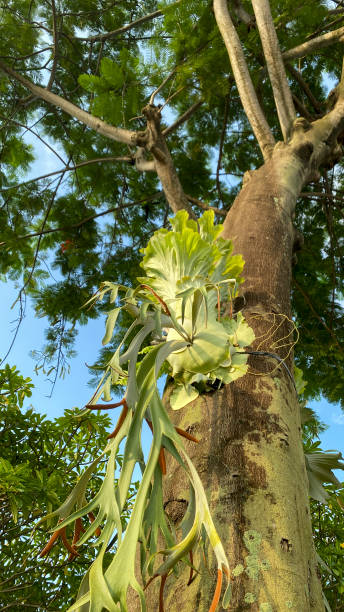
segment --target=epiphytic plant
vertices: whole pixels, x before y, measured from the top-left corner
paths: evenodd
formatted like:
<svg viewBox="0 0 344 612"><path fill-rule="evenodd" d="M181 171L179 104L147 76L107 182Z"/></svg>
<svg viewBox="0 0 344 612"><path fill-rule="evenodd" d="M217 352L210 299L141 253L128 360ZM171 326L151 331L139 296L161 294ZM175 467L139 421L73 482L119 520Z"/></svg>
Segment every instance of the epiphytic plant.
<svg viewBox="0 0 344 612"><path fill-rule="evenodd" d="M94 544L99 547L99 554L82 582L76 603L68 610L73 611L88 603L92 612L127 610L127 590L130 585L139 595L142 610L146 610L144 589L154 577L161 576L160 605L162 610L163 590L166 577L179 562L189 563L193 574L193 551L208 537L217 560L218 579L210 612L215 611L220 598L223 573L229 580L229 566L223 547L212 520L202 483L182 444L182 437L199 442L185 431L173 426L158 391L157 383L162 367L167 367L175 387L170 399L171 408L178 409L196 399L200 392L211 391L214 386L228 383L247 373L247 357L243 349L254 341L254 334L240 313L223 315L222 303L231 304L236 295L244 262L240 255L233 256L231 242L220 237L222 225L214 225L214 213L206 212L197 222L190 219L185 211L180 211L171 221L172 231L163 228L154 234L145 249L142 263L146 276L138 279L137 288L128 288L106 281L89 301L90 305L109 294L111 309L108 314L103 345L111 340L119 313L123 309L133 316L133 321L117 349L109 361L96 391L85 411L122 407L121 415L105 449L86 470L64 503L48 517L57 517L58 523L49 542L41 554L46 554L59 536L73 558L78 554L77 549L93 536L98 537ZM180 542L164 511L162 492L162 476L166 471L165 450L169 452L186 471L190 485L188 508L180 526L182 537ZM137 463L141 467L142 477L129 523L122 534L121 514L128 496L134 468ZM89 502L86 498L86 489L100 462L107 457L107 470L100 488ZM145 462L141 446L142 424L146 419L153 433L149 456ZM126 390L123 399L118 403L96 404L102 394L104 402L111 402L111 387L125 382ZM119 446L126 439L123 464L115 489L115 461ZM117 533L117 550L110 563L104 568L104 555L115 532ZM135 559L138 542L141 548L141 582L135 574ZM228 585L221 605L226 608L230 600L230 589ZM141 352L142 345L149 337L154 343ZM73 541L69 543L67 533L74 523ZM92 522L84 530L83 519L88 516ZM125 353L120 352L127 339L130 343ZM166 542L163 550L158 549L158 542Z"/></svg>

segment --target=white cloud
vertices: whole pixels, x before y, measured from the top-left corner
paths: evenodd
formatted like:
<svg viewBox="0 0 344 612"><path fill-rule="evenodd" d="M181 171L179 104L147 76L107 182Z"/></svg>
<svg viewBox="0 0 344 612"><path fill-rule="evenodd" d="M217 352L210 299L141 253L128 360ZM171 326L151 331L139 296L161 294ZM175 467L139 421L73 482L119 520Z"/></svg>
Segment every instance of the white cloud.
<svg viewBox="0 0 344 612"><path fill-rule="evenodd" d="M336 413L333 412L331 416L331 418L332 422L338 425L344 425L344 412Z"/></svg>

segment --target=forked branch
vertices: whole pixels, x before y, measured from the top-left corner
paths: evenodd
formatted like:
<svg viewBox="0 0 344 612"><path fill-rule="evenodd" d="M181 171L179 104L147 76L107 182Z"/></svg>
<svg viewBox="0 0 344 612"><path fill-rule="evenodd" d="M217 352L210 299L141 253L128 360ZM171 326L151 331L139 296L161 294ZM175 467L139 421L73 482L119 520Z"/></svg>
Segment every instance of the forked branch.
<svg viewBox="0 0 344 612"><path fill-rule="evenodd" d="M290 136L293 123L296 117L296 115L291 93L287 79L284 64L273 21L268 0L252 0L252 4L254 11L266 62L275 101L278 116L284 140L287 141Z"/></svg>
<svg viewBox="0 0 344 612"><path fill-rule="evenodd" d="M95 131L112 140L130 145L137 145L136 165L139 170L146 171L151 170L156 171L161 182L167 200L174 213L182 209L186 209L191 217L195 217L181 185L170 154L160 127L160 121L161 117L158 109L152 105L148 105L143 111L147 121L147 130L143 132L137 132L115 127L88 113L70 102L46 89L36 85L15 71L0 60L0 69L30 90L33 94L56 107L60 108ZM144 148L153 155L154 160L144 160Z"/></svg>
<svg viewBox="0 0 344 612"><path fill-rule="evenodd" d="M265 160L270 158L275 141L260 105L250 76L240 41L229 13L226 0L214 0L214 10L216 21L228 52L229 57L234 77L243 107L259 145Z"/></svg>

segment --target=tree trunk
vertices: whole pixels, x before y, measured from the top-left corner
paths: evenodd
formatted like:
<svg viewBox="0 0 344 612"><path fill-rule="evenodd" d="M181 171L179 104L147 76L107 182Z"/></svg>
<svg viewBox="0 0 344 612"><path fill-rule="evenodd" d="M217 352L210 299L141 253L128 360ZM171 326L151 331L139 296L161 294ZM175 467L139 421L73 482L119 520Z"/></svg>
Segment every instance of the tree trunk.
<svg viewBox="0 0 344 612"><path fill-rule="evenodd" d="M230 611L249 610L253 612L282 612L290 609L300 612L322 612L324 607L312 537L307 478L301 440L300 411L291 373L292 365L290 303L291 266L295 233L292 222L296 199L306 177L305 162L288 145L278 145L271 160L248 177L225 221L224 236L233 239L236 252L243 254L245 261L243 289L240 308L256 333L255 349L275 354L286 360L284 365L270 355L250 356L249 371L245 377L212 393L203 394L194 402L175 414L176 424L189 431L201 441L198 445L187 441L187 450L195 463L206 490L215 523L223 540L231 568L232 597ZM172 574L167 580L164 593L164 609L170 611L209 611L216 582L216 570L210 558L208 568L203 565L200 575L187 587L189 567L176 579ZM166 511L176 525L185 513L188 486L181 468L170 458L165 479ZM159 610L158 584L148 588L148 610ZM202 560L196 557L194 563L197 568Z"/></svg>

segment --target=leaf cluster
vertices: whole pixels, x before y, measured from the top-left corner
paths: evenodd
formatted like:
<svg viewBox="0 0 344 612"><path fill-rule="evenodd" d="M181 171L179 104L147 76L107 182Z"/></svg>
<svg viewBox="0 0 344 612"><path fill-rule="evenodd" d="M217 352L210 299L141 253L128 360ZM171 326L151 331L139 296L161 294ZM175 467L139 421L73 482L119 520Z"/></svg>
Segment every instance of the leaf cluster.
<svg viewBox="0 0 344 612"><path fill-rule="evenodd" d="M65 411L63 415L53 421L24 406L31 395L32 384L30 379L22 377L15 366L7 365L0 370L0 403L1 407L0 426L1 437L0 450L0 504L1 508L0 529L0 603L18 611L33 606L49 610L65 610L76 591L78 582L94 557L93 549L83 550L72 566L59 546L53 548L48 558L39 560L38 555L45 537L41 527L32 534L33 528L39 518L56 506L90 461L98 454L100 446L104 444L110 421L107 416L90 414L81 419L77 418L75 409ZM90 496L104 469L100 466L90 490ZM127 510L122 519L127 520Z"/></svg>

